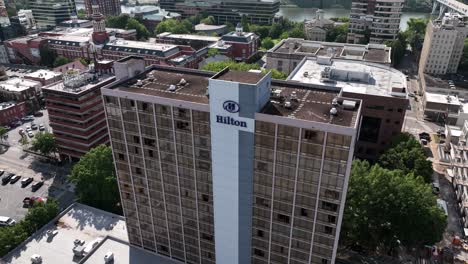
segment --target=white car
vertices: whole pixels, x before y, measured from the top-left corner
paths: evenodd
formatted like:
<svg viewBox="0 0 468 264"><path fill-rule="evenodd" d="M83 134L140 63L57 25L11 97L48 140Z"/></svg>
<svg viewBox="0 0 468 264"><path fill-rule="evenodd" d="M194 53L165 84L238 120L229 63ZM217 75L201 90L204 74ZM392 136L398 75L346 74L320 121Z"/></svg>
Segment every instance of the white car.
<svg viewBox="0 0 468 264"><path fill-rule="evenodd" d="M30 138L34 137L34 135L31 130L30 132L29 130L28 135Z"/></svg>
<svg viewBox="0 0 468 264"><path fill-rule="evenodd" d="M105 264L106 263L112 263L114 259L114 255L113 252L107 252L104 257Z"/></svg>
<svg viewBox="0 0 468 264"><path fill-rule="evenodd" d="M44 131L45 130L45 126L42 124L40 124L39 127L39 131Z"/></svg>

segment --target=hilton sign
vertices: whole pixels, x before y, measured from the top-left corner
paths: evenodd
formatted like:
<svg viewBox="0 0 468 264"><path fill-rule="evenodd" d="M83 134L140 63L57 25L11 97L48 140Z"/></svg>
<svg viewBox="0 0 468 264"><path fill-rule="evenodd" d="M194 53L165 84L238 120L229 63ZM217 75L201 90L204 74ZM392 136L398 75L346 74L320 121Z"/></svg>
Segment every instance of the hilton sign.
<svg viewBox="0 0 468 264"><path fill-rule="evenodd" d="M241 127L247 127L247 123L244 121L240 121L230 116L224 116L216 115L216 122L228 125L236 126ZM238 113L240 109L239 105L237 102L231 101L225 101L223 104L223 109L231 113Z"/></svg>

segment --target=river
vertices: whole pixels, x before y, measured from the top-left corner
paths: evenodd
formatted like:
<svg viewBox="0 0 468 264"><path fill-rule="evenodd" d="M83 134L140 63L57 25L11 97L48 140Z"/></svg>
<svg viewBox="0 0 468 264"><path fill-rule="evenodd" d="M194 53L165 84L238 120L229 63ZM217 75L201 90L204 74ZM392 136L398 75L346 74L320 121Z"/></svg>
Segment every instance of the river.
<svg viewBox="0 0 468 264"><path fill-rule="evenodd" d="M289 7L280 7L278 14L286 17L294 21L302 21L305 19L310 19L315 16L315 12L318 8L311 8ZM407 21L411 18L427 18L431 15L427 13L404 12L401 19L400 26L401 31L407 29ZM326 11L324 14L325 18L342 17L348 17L350 10L346 9L338 8L326 8L322 10ZM126 13L130 11L134 7L127 7L122 5L122 12ZM84 9L84 5L80 4L77 4L77 10Z"/></svg>
<svg viewBox="0 0 468 264"><path fill-rule="evenodd" d="M310 8L288 7L281 7L278 14L287 17L291 20L296 21L302 21L305 19L309 19L314 17L315 15L316 8ZM427 18L431 15L427 13L405 12L401 16L400 29L404 31L407 27L407 21L411 18ZM324 18L343 17L348 17L351 10L345 9L341 9L331 8L329 9L324 9Z"/></svg>

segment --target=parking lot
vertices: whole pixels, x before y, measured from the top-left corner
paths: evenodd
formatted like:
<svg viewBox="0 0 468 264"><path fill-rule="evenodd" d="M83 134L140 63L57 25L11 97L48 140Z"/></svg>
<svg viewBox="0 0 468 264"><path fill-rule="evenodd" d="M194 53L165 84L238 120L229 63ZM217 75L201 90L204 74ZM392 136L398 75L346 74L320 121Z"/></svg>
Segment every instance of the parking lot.
<svg viewBox="0 0 468 264"><path fill-rule="evenodd" d="M42 110L43 116L39 117L34 117L34 120L25 122L22 125L12 129L8 132L8 136L3 142L10 147L2 146L0 153L0 169L25 177L30 177L34 178L34 182L44 180L44 184L37 192L32 192L30 184L22 189L19 181L13 184L0 185L0 216L6 216L11 217L17 221L21 220L27 212L27 208L23 208L22 202L24 198L33 196L40 197L53 197L57 199L61 207L64 208L73 202L74 198L73 188L66 180L67 175L69 174L71 165L67 164L58 166L49 160L23 151L23 146L19 143L21 138L19 131L20 129L24 130L33 123L37 125L43 124L46 131L51 132L48 120L48 115L46 110ZM28 137L29 143L40 130L32 130L33 138Z"/></svg>
<svg viewBox="0 0 468 264"><path fill-rule="evenodd" d="M48 197L49 195L48 186L43 186L34 193L31 188L32 183L31 183L23 188L21 186L20 180L13 184L8 183L4 185L0 183L0 216L7 216L12 218L18 221L22 219L25 215L27 211L27 208L23 208L23 202L22 202L25 197L29 197L33 196L38 197Z"/></svg>

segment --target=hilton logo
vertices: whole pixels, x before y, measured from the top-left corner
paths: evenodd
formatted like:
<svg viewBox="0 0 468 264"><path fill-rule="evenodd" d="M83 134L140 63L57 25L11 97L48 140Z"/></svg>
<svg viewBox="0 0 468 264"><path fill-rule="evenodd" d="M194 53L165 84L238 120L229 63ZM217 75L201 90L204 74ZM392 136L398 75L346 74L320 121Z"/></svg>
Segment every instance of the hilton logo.
<svg viewBox="0 0 468 264"><path fill-rule="evenodd" d="M243 127L247 127L247 123L245 121L241 121L237 120L232 117L228 116L223 116L217 115L216 118L216 122L219 123L236 126ZM223 109L231 113L235 113L239 112L240 108L238 103L228 100L230 101L225 101L223 104Z"/></svg>

